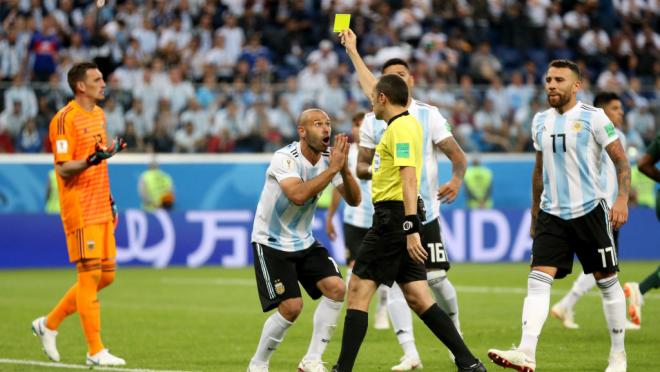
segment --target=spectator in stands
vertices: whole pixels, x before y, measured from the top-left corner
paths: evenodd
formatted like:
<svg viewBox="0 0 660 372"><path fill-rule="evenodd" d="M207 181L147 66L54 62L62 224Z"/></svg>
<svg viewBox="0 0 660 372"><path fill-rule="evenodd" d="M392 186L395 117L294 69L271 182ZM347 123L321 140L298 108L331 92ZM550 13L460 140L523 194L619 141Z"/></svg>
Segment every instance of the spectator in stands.
<svg viewBox="0 0 660 372"><path fill-rule="evenodd" d="M0 40L0 80L5 81L13 81L16 76L21 72L24 62L26 59L26 50L24 45L21 45L17 39L17 32L13 28L5 31L7 32L5 38Z"/></svg>
<svg viewBox="0 0 660 372"><path fill-rule="evenodd" d="M320 71L317 61L311 60L308 59L308 64L298 75L298 80L297 84L298 88L307 98L310 102L318 102L319 96L324 89L326 89L327 85L326 75Z"/></svg>
<svg viewBox="0 0 660 372"><path fill-rule="evenodd" d="M432 87L427 95L427 101L438 108L443 117L448 118L452 116L451 111L454 105L456 99L454 93L448 90L446 79L444 77L440 77L435 79Z"/></svg>
<svg viewBox="0 0 660 372"><path fill-rule="evenodd" d="M242 49L245 38L244 30L240 27L238 25L237 17L231 13L227 13L224 20L224 25L215 32L218 33L224 37L225 43L225 47L231 61L236 62L238 59Z"/></svg>
<svg viewBox="0 0 660 372"><path fill-rule="evenodd" d="M180 118L180 122L185 123L192 123L195 133L201 136L205 136L208 132L210 128L210 116L208 112L202 108L197 99L193 97L188 102L186 110L181 114Z"/></svg>
<svg viewBox="0 0 660 372"><path fill-rule="evenodd" d="M130 110L126 112L125 119L126 123L131 122L135 131L136 135L142 138L153 130L153 119L149 118L144 110L144 106L142 100L139 98L134 98Z"/></svg>
<svg viewBox="0 0 660 372"><path fill-rule="evenodd" d="M122 106L118 104L114 97L110 95L105 98L103 110L104 109L107 126L106 130L108 138L113 138L119 135L125 131L125 119L124 110Z"/></svg>
<svg viewBox="0 0 660 372"><path fill-rule="evenodd" d="M63 53L69 57L73 63L78 63L90 60L91 55L91 51L89 46L83 44L83 40L82 36L80 32L75 32L71 34L70 40L70 44Z"/></svg>
<svg viewBox="0 0 660 372"><path fill-rule="evenodd" d="M269 111L269 117L272 124L287 141L295 139L296 135L296 119L297 119L291 110L286 96L282 94L277 97L277 102L274 108Z"/></svg>
<svg viewBox="0 0 660 372"><path fill-rule="evenodd" d="M528 105L533 97L534 91L534 87L528 84L524 84L522 74L518 71L512 72L510 84L505 87L505 92L510 108L514 112L523 106Z"/></svg>
<svg viewBox="0 0 660 372"><path fill-rule="evenodd" d="M0 115L0 131L9 135L12 140L17 137L21 129L30 118L23 113L22 104L21 100L13 100L5 109Z"/></svg>
<svg viewBox="0 0 660 372"><path fill-rule="evenodd" d="M16 75L10 88L5 92L4 99L4 105L5 109L13 107L13 102L19 101L21 109L20 114L23 120L27 120L27 118L32 118L36 117L38 108L36 94L30 85L28 85L24 78L20 75Z"/></svg>
<svg viewBox="0 0 660 372"><path fill-rule="evenodd" d="M336 74L330 74L328 78L328 86L324 89L321 92L318 99L318 105L324 108L324 111L329 115L331 119L339 117L348 99L346 92L340 85L339 79Z"/></svg>
<svg viewBox="0 0 660 372"><path fill-rule="evenodd" d="M125 140L127 146L125 151L134 152L144 152L144 143L142 137L136 131L135 126L133 122L127 119L126 122L125 131L119 136Z"/></svg>
<svg viewBox="0 0 660 372"><path fill-rule="evenodd" d="M619 70L619 66L616 60L610 60L607 65L607 69L600 74L597 81L597 87L601 90L611 91L616 92L621 92L627 87L628 83L627 78L624 73Z"/></svg>
<svg viewBox="0 0 660 372"><path fill-rule="evenodd" d="M632 108L626 115L626 121L631 125L631 129L633 129L641 135L645 145L647 145L652 142L656 135L655 121L653 115L649 110L649 107L647 103L641 103L637 106Z"/></svg>
<svg viewBox="0 0 660 372"><path fill-rule="evenodd" d="M141 53L145 55L152 55L157 50L158 46L158 36L154 28L154 26L149 16L144 16L143 20L141 25L136 28L132 31L131 36L137 40L140 48Z"/></svg>
<svg viewBox="0 0 660 372"><path fill-rule="evenodd" d="M504 152L509 151L510 147L509 134L509 129L497 112L493 109L493 102L485 98L482 108L478 110L474 116L474 128L482 133L482 141L484 146L483 150L491 152Z"/></svg>
<svg viewBox="0 0 660 372"><path fill-rule="evenodd" d="M169 134L170 132L167 127L167 124L161 116L155 125L153 133L146 136L144 140L148 152L169 153L173 151L174 147L174 142L172 138Z"/></svg>
<svg viewBox="0 0 660 372"><path fill-rule="evenodd" d="M580 51L587 61L590 66L596 66L600 68L603 59L608 58L611 44L610 38L605 30L604 31L598 22L593 22L590 29L583 33L579 40Z"/></svg>
<svg viewBox="0 0 660 372"><path fill-rule="evenodd" d="M213 125L210 131L213 134L224 138L225 142L231 141L232 143L241 136L242 114L239 105L232 99L228 99L225 103L224 107L217 111L214 117Z"/></svg>
<svg viewBox="0 0 660 372"><path fill-rule="evenodd" d="M195 96L197 100L204 110L208 110L209 113L214 112L217 106L217 100L219 96L219 87L216 80L214 68L205 68L204 78L203 76L202 84L198 86L196 92Z"/></svg>
<svg viewBox="0 0 660 372"><path fill-rule="evenodd" d="M42 25L41 29L33 34L29 49L30 54L33 59L32 71L34 75L34 79L38 81L47 81L50 75L55 72L58 58L58 54L61 47L61 42L57 32L56 24L51 16L43 16Z"/></svg>
<svg viewBox="0 0 660 372"><path fill-rule="evenodd" d="M308 61L315 61L318 65L319 70L321 73L328 74L338 67L338 57L337 53L333 50L333 46L331 41L324 39L319 43L318 48L310 53L308 57Z"/></svg>
<svg viewBox="0 0 660 372"><path fill-rule="evenodd" d="M171 110L175 113L180 113L185 107L187 103L195 95L195 91L190 81L183 80L183 74L181 68L177 66L170 69L169 73L170 85L162 93L163 97L169 100Z"/></svg>
<svg viewBox="0 0 660 372"><path fill-rule="evenodd" d="M490 100L493 104L495 110L499 115L501 117L506 119L510 116L511 110L504 86L503 86L501 78L496 75L490 82L488 88L485 93L485 98Z"/></svg>
<svg viewBox="0 0 660 372"><path fill-rule="evenodd" d="M226 48L225 37L222 33L215 33L212 46L204 55L204 62L209 65L213 66L217 72L217 77L223 81L229 81L231 78L233 67L236 61L230 51Z"/></svg>
<svg viewBox="0 0 660 372"><path fill-rule="evenodd" d="M249 37L247 42L244 47L243 47L239 56L239 60L245 60L249 65L251 71L254 67L255 63L258 58L266 58L270 63L271 57L269 50L261 43L261 34L255 33L250 36Z"/></svg>
<svg viewBox="0 0 660 372"><path fill-rule="evenodd" d="M499 75L502 69L502 65L496 56L491 53L491 47L489 43L484 41L479 44L478 50L471 55L470 60L470 72L476 84L486 84L495 77Z"/></svg>
<svg viewBox="0 0 660 372"><path fill-rule="evenodd" d="M16 148L18 152L29 153L37 153L42 151L43 145L43 135L37 129L34 119L28 119L25 123L19 134L16 142L17 144Z"/></svg>
<svg viewBox="0 0 660 372"><path fill-rule="evenodd" d="M530 105L520 107L513 115L513 123L510 129L509 133L512 145L512 150L515 152L530 152L534 150L532 146L532 140L530 135L531 131L531 126L534 115L542 110L542 105L538 99L533 99L530 103Z"/></svg>

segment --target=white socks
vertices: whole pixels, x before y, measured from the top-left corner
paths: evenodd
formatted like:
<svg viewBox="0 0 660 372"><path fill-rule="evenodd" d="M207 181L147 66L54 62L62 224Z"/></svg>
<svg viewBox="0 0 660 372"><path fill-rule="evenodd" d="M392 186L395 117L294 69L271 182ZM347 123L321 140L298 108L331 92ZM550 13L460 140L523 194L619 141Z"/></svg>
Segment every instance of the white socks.
<svg viewBox="0 0 660 372"><path fill-rule="evenodd" d="M391 289L384 285L380 285L377 289L377 301L376 312L380 311L384 308L388 306L388 297L390 290ZM397 285L395 282L393 285Z"/></svg>
<svg viewBox="0 0 660 372"><path fill-rule="evenodd" d="M335 301L323 296L322 296L315 311L313 319L313 333L307 353L304 357L305 360L321 360L322 355L325 350L336 327L337 319L342 308L343 302Z"/></svg>
<svg viewBox="0 0 660 372"><path fill-rule="evenodd" d="M579 276L574 282L570 291L559 301L559 305L567 310L571 310L579 299L596 285L596 281L593 274L585 274L583 271Z"/></svg>
<svg viewBox="0 0 660 372"><path fill-rule="evenodd" d="M402 348L405 355L414 358L419 359L419 355L415 345L412 322L412 313L406 301L402 291L398 284L394 283L390 289L387 298L387 305L393 329Z"/></svg>
<svg viewBox="0 0 660 372"><path fill-rule="evenodd" d="M277 346L281 343L287 330L293 323L287 320L276 310L266 321L263 328L261 337L256 351L250 362L251 365L267 365L272 354L276 350Z"/></svg>
<svg viewBox="0 0 660 372"><path fill-rule="evenodd" d="M611 347L610 354L621 352L625 350L624 342L625 334L626 306L625 295L616 275L600 280L597 283L601 291L604 313L611 339Z"/></svg>
<svg viewBox="0 0 660 372"><path fill-rule="evenodd" d="M553 281L553 277L541 271L532 270L528 276L528 287L527 296L524 301L522 320L522 335L518 350L522 351L528 355L531 359L535 359L535 352L539 336L549 311L551 285Z"/></svg>
<svg viewBox="0 0 660 372"><path fill-rule="evenodd" d="M427 272L427 280L436 301L440 307L451 319L460 335L460 330L459 311L456 292L455 289L447 277L445 270L437 270L433 271Z"/></svg>

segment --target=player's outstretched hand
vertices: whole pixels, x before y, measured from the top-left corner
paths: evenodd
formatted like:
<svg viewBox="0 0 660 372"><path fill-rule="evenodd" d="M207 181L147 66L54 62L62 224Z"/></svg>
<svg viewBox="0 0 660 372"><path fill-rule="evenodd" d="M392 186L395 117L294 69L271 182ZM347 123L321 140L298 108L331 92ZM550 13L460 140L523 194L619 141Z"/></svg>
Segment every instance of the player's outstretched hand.
<svg viewBox="0 0 660 372"><path fill-rule="evenodd" d="M342 170L345 166L348 150L348 137L344 134L336 134L335 137L334 145L331 152L329 162L329 167L333 169L338 172Z"/></svg>
<svg viewBox="0 0 660 372"><path fill-rule="evenodd" d="M414 261L423 264L427 258L427 254L426 250L422 247L421 240L419 233L413 233L407 235L407 249L410 256Z"/></svg>
<svg viewBox="0 0 660 372"><path fill-rule="evenodd" d="M349 28L348 28L339 33L340 42L347 50L348 51L356 51L357 49L357 38L355 33Z"/></svg>
<svg viewBox="0 0 660 372"><path fill-rule="evenodd" d="M446 204L450 204L455 200L458 195L461 186L460 182L450 181L440 186L438 190L437 197L442 203Z"/></svg>
<svg viewBox="0 0 660 372"><path fill-rule="evenodd" d="M622 198L617 198L612 207L610 211L609 218L613 229L617 230L627 222L628 216L628 211L627 202Z"/></svg>
<svg viewBox="0 0 660 372"><path fill-rule="evenodd" d="M88 156L86 160L88 164L93 166L100 164L103 160L107 160L119 152L126 148L127 145L124 139L116 136L109 148L105 146L100 143L96 143L94 152Z"/></svg>

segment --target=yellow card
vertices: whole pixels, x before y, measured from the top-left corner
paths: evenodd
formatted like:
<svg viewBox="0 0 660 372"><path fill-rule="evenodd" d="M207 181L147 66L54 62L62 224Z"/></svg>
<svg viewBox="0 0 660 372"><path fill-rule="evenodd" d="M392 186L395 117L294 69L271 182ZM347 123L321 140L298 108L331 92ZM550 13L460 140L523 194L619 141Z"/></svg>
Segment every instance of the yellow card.
<svg viewBox="0 0 660 372"><path fill-rule="evenodd" d="M349 28L350 24L350 22L351 14L336 14L335 16L334 23L334 27L333 32L337 33L345 30Z"/></svg>

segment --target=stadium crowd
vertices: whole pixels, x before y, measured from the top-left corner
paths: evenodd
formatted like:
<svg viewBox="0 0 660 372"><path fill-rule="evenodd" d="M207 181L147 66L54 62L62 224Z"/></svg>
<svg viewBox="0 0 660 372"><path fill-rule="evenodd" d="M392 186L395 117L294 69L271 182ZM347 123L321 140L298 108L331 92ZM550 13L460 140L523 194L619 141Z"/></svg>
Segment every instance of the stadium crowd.
<svg viewBox="0 0 660 372"><path fill-rule="evenodd" d="M100 9L93 0L13 0L0 2L0 77L1 81L0 152L50 152L47 130L56 109L65 105L72 94L65 78L73 63L93 59L107 77L105 108L108 134L124 136L131 151L182 152L272 152L296 137L295 119L304 107L319 106L331 115L335 129L350 134L351 119L356 112L368 110L369 104L359 88L349 60L331 30L334 13L352 13L351 26L358 36L359 48L368 65L376 71L384 61L394 56L409 60L416 83L414 97L436 105L453 126L456 138L466 151L531 152L530 127L532 114L546 107L541 75L551 58L576 59L585 75L580 100L591 104L595 91L606 90L620 93L627 113L625 131L628 145L641 149L654 138L660 113L660 2L656 0L525 0L210 0L109 0Z"/></svg>

